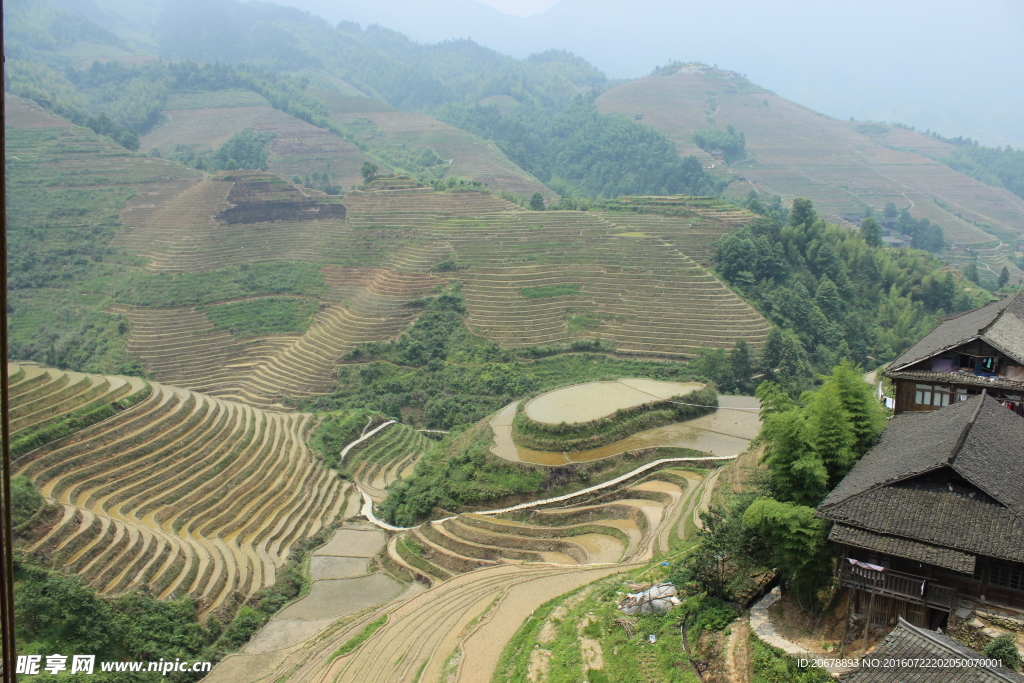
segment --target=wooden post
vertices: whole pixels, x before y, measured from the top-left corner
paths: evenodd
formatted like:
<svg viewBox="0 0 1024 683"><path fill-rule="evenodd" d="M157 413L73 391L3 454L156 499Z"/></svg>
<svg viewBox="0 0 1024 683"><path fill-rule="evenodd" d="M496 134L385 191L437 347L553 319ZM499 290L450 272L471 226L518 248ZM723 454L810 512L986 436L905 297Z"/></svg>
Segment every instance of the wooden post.
<svg viewBox="0 0 1024 683"><path fill-rule="evenodd" d="M873 584L872 586L863 634L862 638L864 647L864 652L867 652L867 641L870 625L870 620L872 615L874 598L875 598L875 589Z"/></svg>

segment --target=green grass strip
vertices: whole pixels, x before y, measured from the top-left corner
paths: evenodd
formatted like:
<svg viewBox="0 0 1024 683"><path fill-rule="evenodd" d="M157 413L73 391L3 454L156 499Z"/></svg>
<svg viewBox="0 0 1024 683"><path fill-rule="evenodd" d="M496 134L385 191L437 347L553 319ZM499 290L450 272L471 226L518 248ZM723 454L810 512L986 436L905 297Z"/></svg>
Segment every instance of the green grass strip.
<svg viewBox="0 0 1024 683"><path fill-rule="evenodd" d="M382 626L386 623L387 619L386 613L370 623L361 631L343 644L332 654L331 660L333 660L351 653L371 636Z"/></svg>

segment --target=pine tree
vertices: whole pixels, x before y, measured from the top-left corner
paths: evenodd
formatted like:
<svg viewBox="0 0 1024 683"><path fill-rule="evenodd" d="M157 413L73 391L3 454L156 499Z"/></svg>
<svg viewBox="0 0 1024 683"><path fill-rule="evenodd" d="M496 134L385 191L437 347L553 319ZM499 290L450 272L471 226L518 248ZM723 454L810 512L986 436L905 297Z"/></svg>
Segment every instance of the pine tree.
<svg viewBox="0 0 1024 683"><path fill-rule="evenodd" d="M878 247L882 245L881 232L881 228L876 219L872 217L866 217L862 223L861 228L861 233L866 242L870 246Z"/></svg>

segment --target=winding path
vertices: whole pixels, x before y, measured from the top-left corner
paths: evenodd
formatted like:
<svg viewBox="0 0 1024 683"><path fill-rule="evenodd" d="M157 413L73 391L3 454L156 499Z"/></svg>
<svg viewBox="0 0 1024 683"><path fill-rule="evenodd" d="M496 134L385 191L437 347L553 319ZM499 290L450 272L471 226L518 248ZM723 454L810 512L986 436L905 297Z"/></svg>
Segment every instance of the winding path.
<svg viewBox="0 0 1024 683"><path fill-rule="evenodd" d="M352 448L364 442L388 426L397 422L394 420L389 420L345 446L342 450L339 457L339 462L344 462L345 457Z"/></svg>
<svg viewBox="0 0 1024 683"><path fill-rule="evenodd" d="M599 484L575 492L554 497L520 504L504 508L481 511L473 513L480 515L495 515L564 501L589 494L621 483L631 478L664 464L674 462L719 461L736 459L738 455L731 456L709 456L697 458L668 458L656 460L645 464L623 475ZM361 513L372 523L383 529L391 531L406 531L423 525L413 527L401 527L393 526L376 518L372 508L373 502L368 493L361 487L357 485L363 498ZM434 523L445 521L454 517L448 517L438 520L433 520Z"/></svg>

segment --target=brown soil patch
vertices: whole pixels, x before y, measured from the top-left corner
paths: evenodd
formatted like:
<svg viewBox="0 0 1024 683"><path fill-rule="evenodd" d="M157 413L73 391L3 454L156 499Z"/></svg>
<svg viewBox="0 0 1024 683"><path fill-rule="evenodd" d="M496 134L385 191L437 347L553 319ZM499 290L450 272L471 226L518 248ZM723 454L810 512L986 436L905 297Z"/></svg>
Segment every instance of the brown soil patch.
<svg viewBox="0 0 1024 683"><path fill-rule="evenodd" d="M70 122L51 114L35 103L8 93L4 99L5 125L17 128L68 128L72 126Z"/></svg>
<svg viewBox="0 0 1024 683"><path fill-rule="evenodd" d="M845 625L845 610L841 609L830 610L824 615L812 614L803 609L791 594L783 594L782 598L768 609L769 615L779 635L812 653L822 653L837 652ZM826 649L826 643L831 647Z"/></svg>

